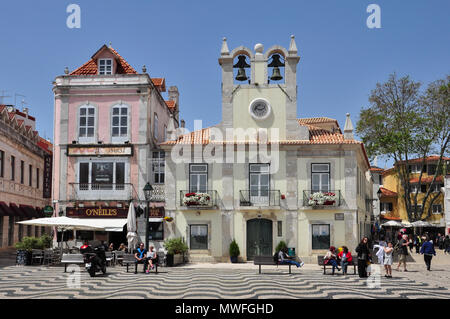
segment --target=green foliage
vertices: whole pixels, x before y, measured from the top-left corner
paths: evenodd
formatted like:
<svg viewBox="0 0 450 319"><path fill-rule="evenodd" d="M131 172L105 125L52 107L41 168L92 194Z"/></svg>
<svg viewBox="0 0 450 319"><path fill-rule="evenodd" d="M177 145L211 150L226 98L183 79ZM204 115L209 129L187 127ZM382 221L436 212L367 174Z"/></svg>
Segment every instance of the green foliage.
<svg viewBox="0 0 450 319"><path fill-rule="evenodd" d="M437 196L428 191L424 197L418 198L418 191L413 194L410 190L410 173L408 169L409 160L428 157L432 154L439 154L440 158L434 179L438 174L442 174L443 156L448 156L449 150L450 128L450 76L430 84L424 92L420 91L421 83L412 81L408 76L398 78L395 73L390 75L385 83L377 83L376 88L371 93L369 98L370 106L361 110L359 120L356 127L356 131L364 143L369 158L380 156L394 160L397 174L404 192L402 196L406 207L409 221L422 220L425 207L430 207L426 216L431 216L431 205ZM422 175L419 176L419 190Z"/></svg>
<svg viewBox="0 0 450 319"><path fill-rule="evenodd" d="M234 239L230 244L229 251L229 255L232 257L238 257L240 254L240 250L238 245L236 241Z"/></svg>
<svg viewBox="0 0 450 319"><path fill-rule="evenodd" d="M288 247L287 246L286 242L282 241L280 241L276 247L276 252L280 252L278 251L283 250Z"/></svg>
<svg viewBox="0 0 450 319"><path fill-rule="evenodd" d="M50 248L52 245L52 238L46 234L45 234L38 238L36 237L24 237L21 242L16 243L15 248L18 250L25 250L30 251L33 249L41 249Z"/></svg>
<svg viewBox="0 0 450 319"><path fill-rule="evenodd" d="M170 254L179 254L184 253L188 250L188 246L186 245L181 237L177 238L168 239L164 242L164 246L167 250L169 255Z"/></svg>

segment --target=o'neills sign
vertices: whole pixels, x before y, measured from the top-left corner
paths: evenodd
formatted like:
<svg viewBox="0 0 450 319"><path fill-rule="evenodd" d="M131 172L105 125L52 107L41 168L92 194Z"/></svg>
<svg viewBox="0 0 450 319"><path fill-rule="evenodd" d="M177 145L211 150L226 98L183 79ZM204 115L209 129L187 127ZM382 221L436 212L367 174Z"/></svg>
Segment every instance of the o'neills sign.
<svg viewBox="0 0 450 319"><path fill-rule="evenodd" d="M69 156L133 156L133 149L132 145L68 145L67 154Z"/></svg>
<svg viewBox="0 0 450 319"><path fill-rule="evenodd" d="M68 207L66 210L67 217L88 218L127 218L128 212L128 208L123 208L101 207L87 207L77 208Z"/></svg>

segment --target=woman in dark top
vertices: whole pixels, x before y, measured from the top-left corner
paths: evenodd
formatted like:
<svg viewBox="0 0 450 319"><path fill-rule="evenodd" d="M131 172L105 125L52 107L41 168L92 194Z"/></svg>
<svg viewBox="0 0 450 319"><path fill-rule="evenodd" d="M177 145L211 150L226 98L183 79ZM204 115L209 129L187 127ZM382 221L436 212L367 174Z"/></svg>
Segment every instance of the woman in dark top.
<svg viewBox="0 0 450 319"><path fill-rule="evenodd" d="M364 278L367 277L367 263L370 259L371 256L368 244L368 238L364 237L359 244L356 249L358 261L358 273L360 278Z"/></svg>

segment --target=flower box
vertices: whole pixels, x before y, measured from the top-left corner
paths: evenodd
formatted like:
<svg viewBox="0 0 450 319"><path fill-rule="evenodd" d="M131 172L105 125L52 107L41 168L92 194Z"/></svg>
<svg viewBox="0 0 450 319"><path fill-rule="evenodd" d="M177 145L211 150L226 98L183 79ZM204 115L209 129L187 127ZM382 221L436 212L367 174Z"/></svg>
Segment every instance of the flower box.
<svg viewBox="0 0 450 319"><path fill-rule="evenodd" d="M331 192L325 192L327 193L319 192L315 192L309 196L308 205L311 206L319 206L317 205L329 206L334 205L336 202L336 194Z"/></svg>
<svg viewBox="0 0 450 319"><path fill-rule="evenodd" d="M195 193L191 192L193 193L188 193L184 196L183 201L183 205L188 206L210 206L211 204L211 197L209 194L205 193Z"/></svg>

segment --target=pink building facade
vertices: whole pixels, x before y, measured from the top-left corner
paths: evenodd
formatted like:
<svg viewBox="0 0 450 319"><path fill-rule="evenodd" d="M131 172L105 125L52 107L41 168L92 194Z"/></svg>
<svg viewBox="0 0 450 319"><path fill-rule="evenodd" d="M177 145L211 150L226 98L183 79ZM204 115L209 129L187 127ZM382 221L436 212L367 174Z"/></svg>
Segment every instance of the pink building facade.
<svg viewBox="0 0 450 319"><path fill-rule="evenodd" d="M125 219L131 201L140 213L145 204L143 189L147 182L151 183L155 191L153 207L162 207L156 215L151 226L157 240L163 242L164 224L161 219L164 215L164 153L158 148L158 144L166 140L167 128L172 125L178 128L178 91L176 87L169 87L169 101L164 100L163 95L166 90L164 78L150 78L144 65L141 73L136 72L113 48L103 45L92 57L89 61L71 73L66 69L65 75L57 77L53 83L54 101L54 128L53 203L56 211L61 215L80 218L118 218ZM74 235L78 242L86 240L102 240L112 242L116 245L122 242L126 242L125 233L117 230L113 232L80 232ZM138 222L138 233L144 242L145 226L142 214Z"/></svg>

